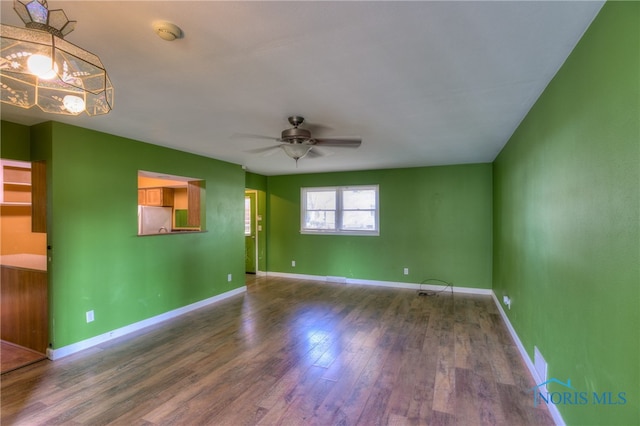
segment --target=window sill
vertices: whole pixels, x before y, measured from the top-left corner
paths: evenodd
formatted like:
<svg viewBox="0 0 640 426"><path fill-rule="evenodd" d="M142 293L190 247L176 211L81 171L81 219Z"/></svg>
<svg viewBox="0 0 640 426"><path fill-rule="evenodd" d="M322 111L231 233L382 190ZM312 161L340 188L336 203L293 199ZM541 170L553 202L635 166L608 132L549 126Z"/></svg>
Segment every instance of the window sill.
<svg viewBox="0 0 640 426"><path fill-rule="evenodd" d="M204 230L175 230L175 229L169 232L154 233L144 234L137 234L138 237L157 236L169 235L184 234L188 234L205 233L208 231Z"/></svg>
<svg viewBox="0 0 640 426"><path fill-rule="evenodd" d="M324 235L355 236L378 236L380 235L379 231L325 231L305 230L301 230L300 233L304 235Z"/></svg>

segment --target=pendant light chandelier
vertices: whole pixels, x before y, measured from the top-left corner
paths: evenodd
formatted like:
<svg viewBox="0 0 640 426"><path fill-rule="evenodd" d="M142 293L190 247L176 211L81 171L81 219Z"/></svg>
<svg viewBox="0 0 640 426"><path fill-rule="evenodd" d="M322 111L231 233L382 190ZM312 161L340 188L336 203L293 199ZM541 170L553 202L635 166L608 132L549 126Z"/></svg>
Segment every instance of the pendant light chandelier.
<svg viewBox="0 0 640 426"><path fill-rule="evenodd" d="M113 107L114 89L103 65L96 55L64 40L64 37L75 29L76 21L69 21L63 10L48 10L47 0L34 0L26 1L14 0L14 9L25 24L26 28L21 28L0 24L0 82L1 102L24 108L38 107L45 112L70 115L78 115L84 111L90 116L109 113Z"/></svg>

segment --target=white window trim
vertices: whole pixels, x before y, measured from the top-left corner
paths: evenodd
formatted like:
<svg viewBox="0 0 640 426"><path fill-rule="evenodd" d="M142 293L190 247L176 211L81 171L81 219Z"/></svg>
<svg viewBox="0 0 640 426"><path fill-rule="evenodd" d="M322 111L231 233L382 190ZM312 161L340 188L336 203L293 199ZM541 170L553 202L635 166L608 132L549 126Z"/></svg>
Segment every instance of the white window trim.
<svg viewBox="0 0 640 426"><path fill-rule="evenodd" d="M379 200L379 185L354 185L350 186L309 187L301 187L300 234L319 235L342 235L365 236L380 236L380 228L379 213L380 209ZM355 189L360 190L374 190L376 195L375 223L376 229L371 231L365 230L344 230L340 229L342 218L342 191ZM307 209L306 204L307 200L306 193L308 191L318 192L323 191L336 191L336 229L312 229L304 228L305 218Z"/></svg>

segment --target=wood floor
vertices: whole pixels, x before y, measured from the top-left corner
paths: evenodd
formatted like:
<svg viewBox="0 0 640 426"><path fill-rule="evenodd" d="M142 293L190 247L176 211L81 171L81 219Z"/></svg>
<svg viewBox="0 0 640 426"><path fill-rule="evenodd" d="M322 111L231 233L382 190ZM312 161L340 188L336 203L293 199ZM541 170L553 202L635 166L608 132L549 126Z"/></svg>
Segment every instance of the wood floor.
<svg viewBox="0 0 640 426"><path fill-rule="evenodd" d="M254 425L355 425L393 424L466 425L552 425L552 419L544 406L533 407L531 388L535 386L490 297L442 293L436 296L417 296L416 291L263 277L250 279L247 292L173 320L59 360L40 362L1 376L1 425L73 424L102 425Z"/></svg>
<svg viewBox="0 0 640 426"><path fill-rule="evenodd" d="M43 354L36 351L2 340L0 342L0 373L5 373L45 359L47 357Z"/></svg>

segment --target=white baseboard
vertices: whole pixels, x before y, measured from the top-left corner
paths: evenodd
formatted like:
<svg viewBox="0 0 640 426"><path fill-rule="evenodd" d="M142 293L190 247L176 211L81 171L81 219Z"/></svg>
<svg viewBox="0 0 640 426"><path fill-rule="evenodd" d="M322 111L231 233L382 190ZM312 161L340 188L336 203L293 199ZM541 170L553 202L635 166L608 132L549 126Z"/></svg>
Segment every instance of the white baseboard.
<svg viewBox="0 0 640 426"><path fill-rule="evenodd" d="M56 349L47 349L47 357L52 360L58 359L92 347L108 341L159 323L185 314L192 311L217 302L241 293L246 292L246 285L223 293L173 310L105 333L73 344Z"/></svg>
<svg viewBox="0 0 640 426"><path fill-rule="evenodd" d="M534 379L535 383L541 383L546 379L539 377L532 361L507 316L495 293L491 290L491 295L510 334L516 344L521 356L525 363L530 373ZM554 404L547 404L550 413L556 425L560 426L564 426L566 425L556 405ZM533 403L533 394L532 396L532 405Z"/></svg>
<svg viewBox="0 0 640 426"><path fill-rule="evenodd" d="M323 276L296 274L277 272L266 272L267 276L326 282L349 284L365 285L398 288L432 291L437 291L441 290L446 286L442 285L422 284L373 280L356 279L343 277L329 276ZM453 293L459 293L488 295L492 295L492 289L487 289L453 286Z"/></svg>

